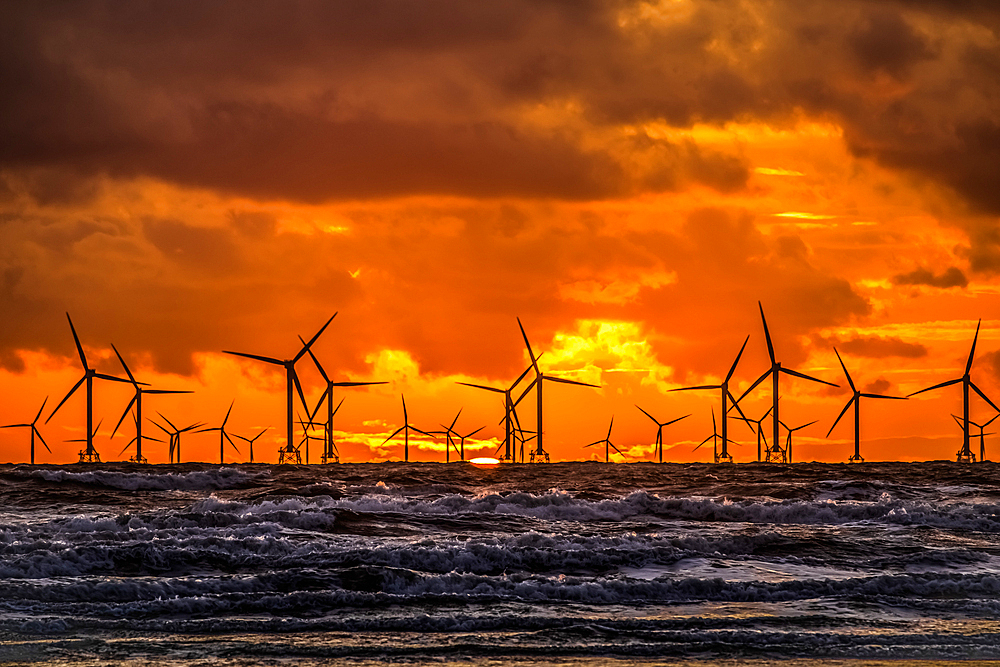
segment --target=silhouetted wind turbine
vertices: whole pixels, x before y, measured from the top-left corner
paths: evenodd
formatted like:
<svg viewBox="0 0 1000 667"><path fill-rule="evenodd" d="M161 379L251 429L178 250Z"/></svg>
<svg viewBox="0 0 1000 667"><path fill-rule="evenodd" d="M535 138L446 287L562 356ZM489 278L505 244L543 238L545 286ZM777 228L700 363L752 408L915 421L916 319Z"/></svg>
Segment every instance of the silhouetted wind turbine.
<svg viewBox="0 0 1000 667"><path fill-rule="evenodd" d="M721 426L722 450L720 454L716 449L716 463L724 462L732 463L732 457L728 452L728 432L727 428L729 407L726 405L729 400L733 400L733 405L744 419L746 417L729 389L729 382L735 371L749 339L748 335L724 380L718 385L705 385L679 388L670 390L671 391L708 390L721 390Z"/></svg>
<svg viewBox="0 0 1000 667"><path fill-rule="evenodd" d="M120 457L134 443L140 442L141 438L139 434L141 431L139 424L138 415L133 413L134 419L136 422L136 427L137 435L130 440L123 448L119 454ZM141 453L137 450L135 457L129 459L130 462L143 464L148 463L147 459L141 456ZM157 438L146 436L146 439L162 443L163 441Z"/></svg>
<svg viewBox="0 0 1000 667"><path fill-rule="evenodd" d="M773 409L773 406L768 408L768 409L760 419L754 420L743 417L741 418L749 424L755 424L756 426L755 430L757 435L757 462L761 462L762 458L762 453L761 444L762 438L765 448L768 446L764 432L763 433L762 423L770 414Z"/></svg>
<svg viewBox="0 0 1000 667"><path fill-rule="evenodd" d="M305 464L308 465L309 461L309 444L313 439L321 442L325 442L325 432L322 437L311 435L311 432L314 428L323 427L324 425L314 421L315 410L309 417L308 421L304 420L299 416L298 421L303 431L303 439L301 440L297 449L300 449L304 443L306 452Z"/></svg>
<svg viewBox="0 0 1000 667"><path fill-rule="evenodd" d="M860 398L907 400L903 397L889 396L870 393L865 393L856 388L850 375L838 351L834 348L835 353L841 365L853 394L827 433L827 438L853 403L854 407L854 453L849 459L850 463L865 462L860 453Z"/></svg>
<svg viewBox="0 0 1000 667"><path fill-rule="evenodd" d="M792 428L790 428L782 422L779 423L787 430L787 436L785 452L787 459L787 463L792 463L792 433L805 428L818 422L815 420L808 423Z"/></svg>
<svg viewBox="0 0 1000 667"><path fill-rule="evenodd" d="M636 407L654 422L658 427L654 449L654 454L659 453L659 463L663 463L663 428L691 416L690 414L677 418L667 422L661 423L649 413L637 405L634 407Z"/></svg>
<svg viewBox="0 0 1000 667"><path fill-rule="evenodd" d="M607 435L605 438L591 443L584 446L584 448L601 444L605 444L606 454L606 463L610 463L610 449L614 449L618 453L625 458L625 456L610 440L610 436L612 431L614 418L612 417Z"/></svg>
<svg viewBox="0 0 1000 667"><path fill-rule="evenodd" d="M225 428L226 425L235 401L233 401L227 412L225 417L220 426L201 429L195 432L200 433L214 431L220 431L220 464L224 464L224 446L226 441L228 441L235 451L240 454L239 449L232 440Z"/></svg>
<svg viewBox="0 0 1000 667"><path fill-rule="evenodd" d="M981 323L981 318L977 324L976 331L968 359L965 371L962 377L946 381L907 395L911 397L921 393L948 386L961 382L963 386L963 445L957 456L957 462L974 462L975 458L970 448L969 427L969 391L970 387L996 411L1000 413L1000 409L971 381L970 374L974 358L976 344Z"/></svg>
<svg viewBox="0 0 1000 667"><path fill-rule="evenodd" d="M457 438L458 436L457 432L453 429L462 411L462 409L460 409L449 426L441 425L445 430L436 432L446 437L446 463L450 463L450 451L452 447L458 453L458 448L452 437L454 434ZM461 453L461 460L464 461L464 447Z"/></svg>
<svg viewBox="0 0 1000 667"><path fill-rule="evenodd" d="M536 428L537 437L536 450L531 453L531 461L534 462L536 457L540 459L544 456L546 462L549 462L549 454L544 450L543 443L543 385L546 380L560 383L598 388L600 386L578 381L543 374L540 370L537 363L538 358L534 355L521 321L517 318L518 324L528 352L536 376L514 404L515 407L530 391L533 387L536 388L537 405Z"/></svg>
<svg viewBox="0 0 1000 667"><path fill-rule="evenodd" d="M266 427L257 434L257 435L252 438L248 438L244 436L236 434L236 437L243 440L247 442L249 447L249 462L254 463L253 449L253 445L256 440L266 433L271 427Z"/></svg>
<svg viewBox="0 0 1000 667"><path fill-rule="evenodd" d="M298 393L304 409L309 409L295 370L295 363L308 352L310 348L336 316L336 312L299 351L295 356L290 359L281 360L275 358L245 353L223 350L227 354L248 358L284 367L286 371L286 406L287 444L293 447L294 437L294 421L293 386Z"/></svg>
<svg viewBox="0 0 1000 667"><path fill-rule="evenodd" d="M128 380L100 373L89 367L85 354L70 317L67 311L67 317L84 370L84 375L70 390L45 421L46 425L63 405L84 382L86 382L87 398L87 447L80 455L80 462L100 462L100 457L93 445L93 435L96 431L93 427L93 379L97 378L117 382L128 383Z"/></svg>
<svg viewBox="0 0 1000 667"><path fill-rule="evenodd" d="M2 426L0 428L17 428L21 427L30 428L30 463L34 466L35 452L35 439L36 435L46 449L50 454L51 451L40 432L37 428L36 424L42 413L47 402L48 396L43 401L43 402L35 418L29 423L13 424Z"/></svg>
<svg viewBox="0 0 1000 667"><path fill-rule="evenodd" d="M710 440L713 440L713 453L715 461L718 462L720 458L720 455L718 451L718 442L721 438L718 432L716 419L714 413L714 406L712 410L713 433L696 446L692 451L696 451ZM734 441L733 444L740 445Z"/></svg>
<svg viewBox="0 0 1000 667"><path fill-rule="evenodd" d="M514 441L514 403L512 399L512 391L524 378L532 369L532 366L528 366L514 382L507 389L501 389L488 386L462 382L458 382L457 384L492 392L504 394L504 399L505 415L502 421L505 425L505 452L504 457L500 460L513 461L516 457L516 447ZM538 355L540 359L543 353Z"/></svg>
<svg viewBox="0 0 1000 667"><path fill-rule="evenodd" d="M456 433L459 438L460 442L460 454L463 461L465 460L464 455L464 443L465 439L469 438L485 428L485 426L482 426L464 435Z"/></svg>
<svg viewBox="0 0 1000 667"><path fill-rule="evenodd" d="M772 404L773 442L776 447L780 439L779 424L779 377L781 373L823 384L836 387L839 385L822 380L791 369L785 368L776 359L773 346L760 300L758 303L764 329L767 347L772 367L762 375L737 399L737 403L758 385L770 375L772 379ZM790 453L787 459L791 462Z"/></svg>
<svg viewBox="0 0 1000 667"><path fill-rule="evenodd" d="M1000 416L1000 413L999 413L981 425L970 420L970 424L980 429L980 462L985 462L985 435L994 435L994 433L984 433L984 429ZM960 428L963 427L963 423L957 415L951 414Z"/></svg>
<svg viewBox="0 0 1000 667"><path fill-rule="evenodd" d="M88 433L86 438L81 438L66 440L66 442L87 442L88 448L79 452L81 462L100 463L100 455L92 445L93 439L96 436L104 419L98 422L97 426L93 431Z"/></svg>
<svg viewBox="0 0 1000 667"><path fill-rule="evenodd" d="M166 428L154 420L149 420L162 431L170 436L168 458L170 463L174 463L174 453L176 450L176 463L181 463L181 434L203 426L203 422L195 423L183 428L178 428L167 418L159 412L156 413L171 427L172 431Z"/></svg>
<svg viewBox="0 0 1000 667"><path fill-rule="evenodd" d="M324 464L331 460L339 463L339 452L333 439L333 418L343 402L343 398L335 409L333 405L334 395L334 387L352 387L388 384L384 381L376 382L358 382L350 381L334 382L330 379L325 370L310 348L308 352L314 364L324 379L327 386L319 401L321 404L325 397L327 401L327 412L326 435L324 446L324 453L321 460ZM300 341L305 345L305 341L299 336Z"/></svg>
<svg viewBox="0 0 1000 667"><path fill-rule="evenodd" d="M405 396L401 395L403 408L404 420L404 425L391 434L383 443L384 444L393 438L401 432L404 434L404 462L408 462L408 435L411 430L416 432L433 438L432 434L421 430L409 424L407 411L405 401Z"/></svg>
<svg viewBox="0 0 1000 667"><path fill-rule="evenodd" d="M137 463L147 463L142 454L142 398L144 394L184 394L193 392L185 390L174 390L144 389L135 379L128 366L116 347L112 344L113 349L135 390L135 394L128 404L111 435L112 439L133 405L135 405L136 436L133 440L136 444L136 453L133 461Z"/></svg>

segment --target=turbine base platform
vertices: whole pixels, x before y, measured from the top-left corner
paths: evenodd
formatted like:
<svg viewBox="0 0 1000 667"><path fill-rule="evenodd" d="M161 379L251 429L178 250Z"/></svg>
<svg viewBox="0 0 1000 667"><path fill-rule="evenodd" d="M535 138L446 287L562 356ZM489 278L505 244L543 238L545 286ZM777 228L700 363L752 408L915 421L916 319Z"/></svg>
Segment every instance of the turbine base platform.
<svg viewBox="0 0 1000 667"><path fill-rule="evenodd" d="M81 450L79 453L79 463L100 463L101 461L99 453L95 450Z"/></svg>
<svg viewBox="0 0 1000 667"><path fill-rule="evenodd" d="M785 450L781 449L774 450L770 449L766 452L765 463L786 463L788 462Z"/></svg>
<svg viewBox="0 0 1000 667"><path fill-rule="evenodd" d="M324 464L331 464L329 463L340 464L339 456L335 454L328 455L324 454L321 458L321 463Z"/></svg>
<svg viewBox="0 0 1000 667"><path fill-rule="evenodd" d="M289 446L279 448L279 464L296 464L301 465L302 461L301 455L299 451L293 447Z"/></svg>
<svg viewBox="0 0 1000 667"><path fill-rule="evenodd" d="M864 459L859 455L861 454L857 454L850 456L848 460L848 463L864 463Z"/></svg>
<svg viewBox="0 0 1000 667"><path fill-rule="evenodd" d="M732 456L728 454L717 454L715 457L715 464L732 464L733 460Z"/></svg>
<svg viewBox="0 0 1000 667"><path fill-rule="evenodd" d="M530 454L530 463L550 463L550 458L548 452L538 452L532 451Z"/></svg>
<svg viewBox="0 0 1000 667"><path fill-rule="evenodd" d="M138 456L134 456L130 458L129 457L128 462L139 464L148 464L148 461L146 457Z"/></svg>
<svg viewBox="0 0 1000 667"><path fill-rule="evenodd" d="M976 457L974 453L970 451L966 450L958 450L956 461L959 463L976 463Z"/></svg>

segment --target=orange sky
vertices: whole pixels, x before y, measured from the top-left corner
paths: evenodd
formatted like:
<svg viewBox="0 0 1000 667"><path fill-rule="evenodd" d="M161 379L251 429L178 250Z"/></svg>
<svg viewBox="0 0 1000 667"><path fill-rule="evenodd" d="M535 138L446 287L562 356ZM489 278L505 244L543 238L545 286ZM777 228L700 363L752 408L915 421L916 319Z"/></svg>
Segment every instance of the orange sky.
<svg viewBox="0 0 1000 667"><path fill-rule="evenodd" d="M455 383L509 384L528 364L515 317L522 319L544 370L603 387L546 386L545 443L554 460L604 457L582 445L603 437L614 415L613 440L631 461L651 459L656 429L635 403L664 420L693 413L664 432L670 461L710 461L711 449L690 450L709 433L716 392L666 393L674 387L718 382L748 334L751 338L734 380L737 395L768 367L756 301L763 302L780 362L843 385L835 345L859 386L901 395L961 374L978 318L983 320L972 379L995 401L1000 397L1000 75L1000 11L987 2L885 1L452 2L151 3L115 9L101 2L7 6L0 34L0 423L29 421L48 395L45 417L81 374L64 312L69 311L90 357L103 372L124 375L109 345L114 342L141 381L194 395L147 397L146 412L161 411L176 422L219 422L233 399L232 432L249 435L273 426L255 445L255 459L274 462L284 431L284 372L220 354L226 348L285 359L335 311L339 314L314 349L336 380L385 380L383 387L349 390L335 426L344 461L400 459L402 446L380 442L401 424L401 392L419 429L437 428L463 407L459 431L485 427L471 451L493 453L503 412L499 399ZM862 454L869 460L953 459L961 433L947 414L962 410L960 386L905 401L863 403ZM782 417L790 425L820 420L796 435L796 460L844 461L852 450L850 416L824 437L848 397L844 391L782 379ZM37 454L39 462L73 462L85 427L82 390L41 431L54 452ZM95 444L105 460L117 460L132 432L108 437L130 397L129 387L97 383L95 419L105 419ZM189 435L184 440L185 460L219 460L216 434ZM0 430L0 461L27 461L28 432ZM731 422L737 462L756 458L755 439L744 424ZM744 410L759 417L771 400L768 382L745 400ZM443 460L443 440L416 445L412 460ZM300 372L311 401L321 392L320 377L305 359ZM166 447L150 442L144 450L151 462L166 462ZM972 419L992 417L994 410L975 398ZM533 400L519 414L534 425Z"/></svg>

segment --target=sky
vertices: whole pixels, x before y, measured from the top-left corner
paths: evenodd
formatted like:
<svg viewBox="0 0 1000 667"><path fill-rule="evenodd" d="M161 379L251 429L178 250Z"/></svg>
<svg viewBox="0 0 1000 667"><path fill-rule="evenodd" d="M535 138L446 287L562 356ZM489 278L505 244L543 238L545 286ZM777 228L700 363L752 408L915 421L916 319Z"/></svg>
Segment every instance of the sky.
<svg viewBox="0 0 1000 667"><path fill-rule="evenodd" d="M508 385L530 364L516 318L520 317L543 372L600 386L545 385L544 444L554 460L603 459L603 447L582 447L608 433L629 462L652 459L656 427L635 405L662 421L692 415L664 430L666 461L709 461L713 409L719 419L718 392L669 392L679 387L718 383L750 336L731 383L738 396L769 366L758 300L783 365L840 385L836 388L787 377L780 382L781 417L790 427L818 420L795 434L795 460L844 461L853 451L851 414L826 435L849 396L835 348L860 389L901 396L962 374L978 321L982 320L971 379L996 402L1000 397L1000 10L988 0L680 0L260 2L81 2L0 5L0 423L29 422L48 396L41 424L82 373L65 313L70 313L90 361L103 373L124 376L111 344L151 388L193 390L189 395L145 397L144 415L217 426L232 402L229 430L249 437L270 426L255 446L255 461L275 461L284 438L284 370L221 353L230 350L287 359L336 312L313 351L335 381L386 381L377 387L338 390L336 433L343 461L398 460L403 445L383 439L403 424L401 394L412 424L427 431L453 421L460 432L486 427L465 444L469 456L494 453L504 411L498 396L456 384ZM862 403L862 454L869 460L954 459L962 434L949 414L962 410L960 385L901 400ZM128 458L129 419L109 438L133 392L128 385L96 381L95 445L106 461ZM85 397L81 389L40 430L53 452L36 451L38 462L75 462L85 427ZM184 435L184 460L219 461L218 433ZM27 461L28 430L0 429L0 461ZM729 422L736 461L756 460L756 435L740 421ZM740 402L749 417L761 417L772 400L768 381ZM307 356L297 366L310 403L319 398L323 381ZM444 439L411 442L411 460L443 461ZM166 446L150 441L143 451L152 463L167 462ZM971 418L982 423L997 412L974 396ZM525 429L535 423L533 395L518 408ZM246 461L246 445L239 440L226 461Z"/></svg>

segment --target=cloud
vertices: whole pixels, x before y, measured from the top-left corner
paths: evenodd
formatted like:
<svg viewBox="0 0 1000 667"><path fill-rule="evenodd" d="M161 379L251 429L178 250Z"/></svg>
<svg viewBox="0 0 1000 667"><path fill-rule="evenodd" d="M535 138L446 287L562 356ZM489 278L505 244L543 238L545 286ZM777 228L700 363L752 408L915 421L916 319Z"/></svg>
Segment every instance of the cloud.
<svg viewBox="0 0 1000 667"><path fill-rule="evenodd" d="M968 280L961 270L954 266L949 268L940 274L936 275L927 268L919 267L908 273L895 275L892 279L893 284L900 285L923 285L945 289L957 287L964 288L968 285Z"/></svg>
<svg viewBox="0 0 1000 667"><path fill-rule="evenodd" d="M885 394L891 386L891 382L881 376L879 378L863 387L862 391L866 393Z"/></svg>
<svg viewBox="0 0 1000 667"><path fill-rule="evenodd" d="M866 358L885 358L890 357L913 358L922 358L928 356L928 349L925 345L918 343L911 343L894 336L856 336L845 340L835 337L825 338L817 337L816 341L824 346L835 347L843 353Z"/></svg>

